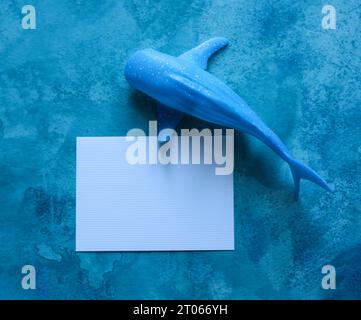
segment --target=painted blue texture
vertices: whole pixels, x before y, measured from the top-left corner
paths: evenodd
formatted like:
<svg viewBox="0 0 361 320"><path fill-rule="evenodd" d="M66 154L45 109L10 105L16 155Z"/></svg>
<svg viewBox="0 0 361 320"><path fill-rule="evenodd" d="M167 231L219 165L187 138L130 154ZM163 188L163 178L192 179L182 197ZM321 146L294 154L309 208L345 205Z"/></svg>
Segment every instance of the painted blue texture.
<svg viewBox="0 0 361 320"><path fill-rule="evenodd" d="M140 50L131 56L125 67L125 77L132 86L172 109L218 125L234 128L257 138L268 146L285 161L289 164L295 184L295 197L298 198L301 179L306 179L317 184L326 190L331 192L331 189L323 179L310 168L294 159L278 136L267 126L247 104L243 99L227 86L211 74L205 71L209 57L221 48L228 44L228 40L221 37L214 37L176 58L151 49ZM176 120L180 116L176 114Z"/></svg>
<svg viewBox="0 0 361 320"><path fill-rule="evenodd" d="M0 7L0 298L111 298L231 298L259 299L298 298L361 298L361 231L360 115L361 95L361 8L358 0L332 0L337 12L337 30L322 30L321 0L291 1L246 0L138 1L49 1L31 0L37 11L37 30L21 30L21 6L29 2L2 0ZM231 45L210 61L209 71L241 96L285 143L296 158L312 167L336 189L334 194L323 192L314 184L304 181L299 202L292 201L293 189L287 165L257 140L239 133L235 136L235 252L113 253L75 253L75 154L76 136L122 136L135 127L147 130L149 119L156 119L155 102L130 88L123 74L127 59L140 48L151 48L177 56L215 35L224 35ZM37 290L21 290L21 266L32 263L37 269ZM337 289L325 291L321 287L321 267L326 264L335 265L337 273ZM179 125L184 128L209 127L208 123L186 116Z"/></svg>

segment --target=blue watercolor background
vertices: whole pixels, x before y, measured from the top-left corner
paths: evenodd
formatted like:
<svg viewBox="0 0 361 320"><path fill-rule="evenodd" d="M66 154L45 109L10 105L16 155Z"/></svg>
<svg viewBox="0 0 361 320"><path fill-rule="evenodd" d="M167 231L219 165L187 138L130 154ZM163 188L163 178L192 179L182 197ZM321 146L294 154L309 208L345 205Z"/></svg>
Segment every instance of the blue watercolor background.
<svg viewBox="0 0 361 320"><path fill-rule="evenodd" d="M337 11L337 30L322 30L321 25L323 0L294 1L241 0L145 1L97 1L83 0L19 1L1 0L0 8L0 298L111 299L197 299L306 299L361 298L360 130L361 76L361 7L358 0L331 0ZM297 158L310 165L335 187L337 193L329 194L311 183L302 182L300 201L292 201L293 185L288 166L255 139L237 133L235 148L236 166L234 175L236 251L231 252L93 253L75 253L75 136L125 135L129 129L136 127L148 130L148 121L156 118L153 102L130 89L123 76L123 68L128 57L137 49L151 47L176 56L211 37L227 36L232 44L212 60L209 70L241 95L282 139ZM37 290L21 290L21 266L31 264L37 268ZM37 30L21 29L21 6L32 3L37 9ZM337 289L326 291L321 288L321 267L326 264L335 265L337 272ZM180 125L186 128L209 126L204 122L186 117Z"/></svg>

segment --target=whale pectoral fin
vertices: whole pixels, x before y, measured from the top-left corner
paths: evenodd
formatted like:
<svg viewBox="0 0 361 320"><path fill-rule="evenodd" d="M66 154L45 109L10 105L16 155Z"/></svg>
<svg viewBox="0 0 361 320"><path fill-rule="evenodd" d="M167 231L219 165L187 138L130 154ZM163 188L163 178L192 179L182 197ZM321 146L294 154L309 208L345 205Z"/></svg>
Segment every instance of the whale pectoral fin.
<svg viewBox="0 0 361 320"><path fill-rule="evenodd" d="M181 120L183 116L183 113L181 112L166 106L159 102L157 102L157 110L158 130L159 134L158 135L158 141L162 142L166 142L168 140L169 136L169 135L166 130L162 130L165 129L175 129L178 124Z"/></svg>
<svg viewBox="0 0 361 320"><path fill-rule="evenodd" d="M198 46L190 50L179 56L179 58L196 63L197 65L203 69L207 69L207 64L210 57L216 52L227 45L229 43L228 39L221 37L216 37L208 40L204 42Z"/></svg>

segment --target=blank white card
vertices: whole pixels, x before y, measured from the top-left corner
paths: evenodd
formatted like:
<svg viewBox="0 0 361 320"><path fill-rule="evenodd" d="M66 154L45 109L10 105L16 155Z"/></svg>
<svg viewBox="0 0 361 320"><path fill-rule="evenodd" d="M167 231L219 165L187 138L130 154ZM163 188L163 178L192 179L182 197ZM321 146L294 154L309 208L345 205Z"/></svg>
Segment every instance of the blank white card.
<svg viewBox="0 0 361 320"><path fill-rule="evenodd" d="M117 251L210 250L234 250L233 194L233 175L215 175L215 164L191 164L187 165L177 164L128 164L126 153L131 143L124 137L77 137L76 184L76 251Z"/></svg>

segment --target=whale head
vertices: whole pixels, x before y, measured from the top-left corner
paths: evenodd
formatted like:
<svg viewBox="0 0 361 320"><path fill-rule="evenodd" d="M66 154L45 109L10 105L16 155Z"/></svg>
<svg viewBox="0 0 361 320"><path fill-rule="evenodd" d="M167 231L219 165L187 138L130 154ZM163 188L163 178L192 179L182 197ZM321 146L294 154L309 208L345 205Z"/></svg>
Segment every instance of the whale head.
<svg viewBox="0 0 361 320"><path fill-rule="evenodd" d="M151 96L160 91L164 85L164 72L166 68L167 64L167 59L171 57L152 49L144 49L136 52L131 56L127 62L124 70L124 74L126 79L130 85L136 89L141 91Z"/></svg>

